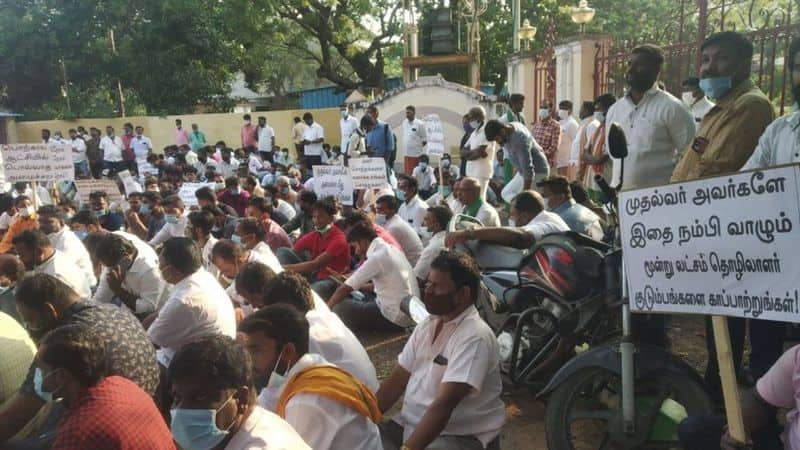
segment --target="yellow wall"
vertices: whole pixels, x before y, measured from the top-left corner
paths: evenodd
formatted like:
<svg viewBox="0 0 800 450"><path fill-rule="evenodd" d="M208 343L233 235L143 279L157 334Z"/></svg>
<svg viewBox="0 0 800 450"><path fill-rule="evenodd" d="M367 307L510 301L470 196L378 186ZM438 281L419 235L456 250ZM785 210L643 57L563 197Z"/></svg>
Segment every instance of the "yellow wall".
<svg viewBox="0 0 800 450"><path fill-rule="evenodd" d="M41 129L48 128L52 133L60 129L66 138L70 128L75 128L80 125L88 129L93 126L99 128L103 134L107 125L113 126L118 135L122 135L122 125L128 121L135 126L142 125L145 129L145 135L152 139L154 148L158 153L166 146L174 143L174 120L180 118L185 128L190 131L192 122L198 124L200 131L204 132L210 146L221 139L230 147L235 148L240 146L240 129L243 124L242 118L243 114L223 113L225 114L205 114L158 117L135 117L100 119L82 119L75 121L52 120L48 121L20 122L16 123L16 139L11 143L33 143L41 141ZM294 154L294 148L291 138L291 129L294 124L293 117L302 117L304 110L287 110L283 111L251 112L253 123L257 124L257 117L264 116L276 132L276 144L282 147L288 147ZM329 108L310 111L318 123L324 128L326 141L333 145L338 144L340 139L339 116L339 108Z"/></svg>

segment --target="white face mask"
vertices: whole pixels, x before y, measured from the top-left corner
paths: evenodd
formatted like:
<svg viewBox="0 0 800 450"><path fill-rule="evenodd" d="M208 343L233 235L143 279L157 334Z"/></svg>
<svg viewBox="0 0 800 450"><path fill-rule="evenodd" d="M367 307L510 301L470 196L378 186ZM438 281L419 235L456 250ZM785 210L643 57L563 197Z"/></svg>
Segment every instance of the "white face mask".
<svg viewBox="0 0 800 450"><path fill-rule="evenodd" d="M383 225L386 223L387 219L385 214L376 214L375 219L375 223L379 225Z"/></svg>
<svg viewBox="0 0 800 450"><path fill-rule="evenodd" d="M512 227L516 227L516 223L514 219L513 218L509 218L508 221L508 226L514 228Z"/></svg>
<svg viewBox="0 0 800 450"><path fill-rule="evenodd" d="M480 125L480 123L476 121L473 121L469 122L470 127L474 130L478 129Z"/></svg>
<svg viewBox="0 0 800 450"><path fill-rule="evenodd" d="M538 114L540 119L546 119L550 117L550 111L547 109L541 108L543 109L540 109Z"/></svg>
<svg viewBox="0 0 800 450"><path fill-rule="evenodd" d="M274 389L281 387L286 381L286 373L288 373L290 368L288 366L286 372L282 375L276 372L277 368L281 360L285 347L281 351L269 378L268 383L266 387Z"/></svg>
<svg viewBox="0 0 800 450"><path fill-rule="evenodd" d="M19 211L20 216L23 217L27 218L33 215L34 211L33 206L28 206L27 208L21 209Z"/></svg>
<svg viewBox="0 0 800 450"><path fill-rule="evenodd" d="M424 162L420 162L419 165L420 167L423 171L427 169L428 165L428 163Z"/></svg>
<svg viewBox="0 0 800 450"><path fill-rule="evenodd" d="M682 93L681 98L684 104L690 107L692 106L695 100L694 97L693 92L689 91Z"/></svg>
<svg viewBox="0 0 800 450"><path fill-rule="evenodd" d="M604 113L600 111L595 111L594 114L594 118L600 122L603 123L605 120L605 113Z"/></svg>
<svg viewBox="0 0 800 450"><path fill-rule="evenodd" d="M564 120L568 118L569 116L569 111L560 109L559 111L558 109L558 115L560 120Z"/></svg>

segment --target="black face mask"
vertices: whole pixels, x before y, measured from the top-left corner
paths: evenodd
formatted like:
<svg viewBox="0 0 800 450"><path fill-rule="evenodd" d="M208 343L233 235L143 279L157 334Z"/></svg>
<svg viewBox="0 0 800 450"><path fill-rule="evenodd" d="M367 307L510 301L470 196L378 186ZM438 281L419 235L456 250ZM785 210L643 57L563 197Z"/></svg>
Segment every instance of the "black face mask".
<svg viewBox="0 0 800 450"><path fill-rule="evenodd" d="M628 83L630 87L640 92L644 92L651 88L656 81L646 74L632 74L628 76Z"/></svg>

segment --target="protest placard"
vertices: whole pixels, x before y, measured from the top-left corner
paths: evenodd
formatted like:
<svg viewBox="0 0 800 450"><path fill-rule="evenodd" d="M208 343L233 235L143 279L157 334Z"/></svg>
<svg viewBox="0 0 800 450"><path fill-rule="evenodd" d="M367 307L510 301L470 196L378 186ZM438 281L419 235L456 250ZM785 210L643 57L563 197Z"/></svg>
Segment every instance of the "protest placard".
<svg viewBox="0 0 800 450"><path fill-rule="evenodd" d="M198 182L196 183L183 183L178 193L178 194L186 207L199 205L195 194L197 190L203 187L209 187L213 191L215 187L215 183L207 183Z"/></svg>
<svg viewBox="0 0 800 450"><path fill-rule="evenodd" d="M314 178L313 183L314 191L320 199L325 197L332 196L338 198L343 205L353 205L353 181L349 172L348 167L340 166L314 165L312 168Z"/></svg>
<svg viewBox="0 0 800 450"><path fill-rule="evenodd" d="M796 285L800 275L800 243L799 166L784 166L763 170L739 173L689 182L636 190L621 193L619 206L621 218L623 252L629 288L631 310L643 312L692 313L794 322L800 322L800 288Z"/></svg>
<svg viewBox="0 0 800 450"><path fill-rule="evenodd" d="M114 180L102 179L80 179L75 181L75 185L79 196L82 202L87 203L90 201L90 193L97 191L103 191L107 193L109 202L121 203L123 199L122 195L117 184Z"/></svg>
<svg viewBox="0 0 800 450"><path fill-rule="evenodd" d="M348 161L353 185L357 189L364 189L381 188L388 185L386 163L383 158L353 158Z"/></svg>
<svg viewBox="0 0 800 450"><path fill-rule="evenodd" d="M13 183L21 181L36 182L74 180L74 168L72 160L72 149L69 145L49 146L45 144L9 144L0 146L0 153L2 157L2 164L3 174L6 182Z"/></svg>
<svg viewBox="0 0 800 450"><path fill-rule="evenodd" d="M430 156L442 156L445 152L444 134L441 121L437 114L428 114L424 119L427 135L427 151Z"/></svg>
<svg viewBox="0 0 800 450"><path fill-rule="evenodd" d="M142 188L134 179L129 170L126 169L118 173L118 175L123 184L126 196L128 196L132 193L137 192L142 192Z"/></svg>

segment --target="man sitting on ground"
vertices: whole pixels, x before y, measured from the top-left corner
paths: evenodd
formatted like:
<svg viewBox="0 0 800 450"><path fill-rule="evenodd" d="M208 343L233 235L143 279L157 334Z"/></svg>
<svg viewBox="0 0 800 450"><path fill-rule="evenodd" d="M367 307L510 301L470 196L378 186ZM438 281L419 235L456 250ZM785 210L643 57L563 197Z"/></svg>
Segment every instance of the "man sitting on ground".
<svg viewBox="0 0 800 450"><path fill-rule="evenodd" d="M184 213L185 210L183 202L178 195L172 195L163 199L161 203L164 211L166 223L148 243L154 247L163 244L168 239L175 237L185 237L185 228L188 221Z"/></svg>
<svg viewBox="0 0 800 450"><path fill-rule="evenodd" d="M398 207L398 200L395 196L389 195L385 195L378 198L376 202L376 210L377 212L375 222L387 230L400 244L403 250L404 255L410 264L416 264L422 252L423 246L421 239L411 225L397 215Z"/></svg>
<svg viewBox="0 0 800 450"><path fill-rule="evenodd" d="M423 229L423 223L425 212L428 208L428 204L420 198L418 188L418 183L416 179L412 177L400 174L398 184L398 195L402 195L403 202L398 211L397 215L406 221L425 242L427 238Z"/></svg>
<svg viewBox="0 0 800 450"><path fill-rule="evenodd" d="M425 216L424 224L431 238L428 244L424 249L420 258L414 268L414 273L419 281L421 282L427 279L431 263L445 247L445 239L447 226L454 214L445 206L433 206L428 209Z"/></svg>
<svg viewBox="0 0 800 450"><path fill-rule="evenodd" d="M60 279L70 286L82 299L89 299L91 295L91 288L86 274L75 264L74 260L65 254L55 249L45 234L39 230L27 230L16 236L13 241L17 253L20 259L29 271L51 275Z"/></svg>
<svg viewBox="0 0 800 450"><path fill-rule="evenodd" d="M484 227L501 227L499 215L496 209L481 197L480 192L481 187L478 179L467 177L460 181L459 194L459 198L464 206L460 213L475 218L480 221Z"/></svg>
<svg viewBox="0 0 800 450"><path fill-rule="evenodd" d="M260 259L264 260L267 265L271 267L280 267L280 262L270 248L265 242L265 233L261 223L256 219L252 217L245 217L238 222L235 228L235 233L232 237L233 241L241 245L247 250L259 255Z"/></svg>
<svg viewBox="0 0 800 450"><path fill-rule="evenodd" d="M268 202L266 198L260 197L253 197L248 200L247 216L257 219L260 223L264 231L264 241L273 252L277 252L279 248L288 248L292 247L291 241L286 233L280 225L272 219L273 211L273 205Z"/></svg>
<svg viewBox="0 0 800 450"><path fill-rule="evenodd" d="M589 209L582 205L577 203L572 197L571 189L567 178L563 176L553 176L536 184L540 189L542 195L547 205L548 211L559 215L570 228L573 231L587 235L597 240L601 240L604 234L599 216Z"/></svg>
<svg viewBox="0 0 800 450"><path fill-rule="evenodd" d="M211 234L215 225L215 217L211 212L204 210L200 211L193 211L188 216L188 223L186 229L186 235L192 239L201 250L201 254L204 268L215 277L218 275L217 270L212 261L212 249L219 240Z"/></svg>
<svg viewBox="0 0 800 450"><path fill-rule="evenodd" d="M56 250L58 250L73 260L86 276L90 286L95 286L97 283L91 259L84 245L81 241L66 225L63 211L58 206L49 205L38 208L38 217L39 229L47 235Z"/></svg>
<svg viewBox="0 0 800 450"><path fill-rule="evenodd" d="M381 450L380 435L377 425L382 419L374 393L358 379L346 371L325 360L321 355L309 353L309 323L300 311L285 303L262 308L242 322L239 330L244 334L245 346L253 357L255 374L269 379L269 385L277 390L277 400L274 409L277 414L287 420L307 443L316 449L346 449Z"/></svg>

